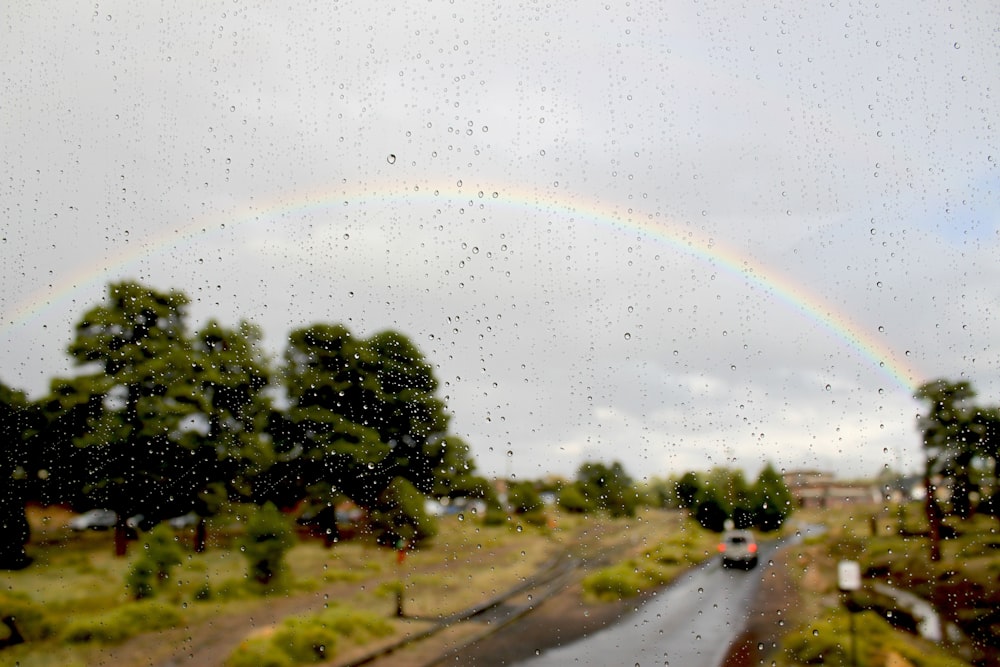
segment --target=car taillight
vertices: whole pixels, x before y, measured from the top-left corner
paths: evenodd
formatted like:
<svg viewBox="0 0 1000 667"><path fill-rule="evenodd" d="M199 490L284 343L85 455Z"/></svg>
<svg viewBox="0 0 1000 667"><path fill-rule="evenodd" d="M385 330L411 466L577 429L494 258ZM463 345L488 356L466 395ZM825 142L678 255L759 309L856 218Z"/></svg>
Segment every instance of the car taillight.
<svg viewBox="0 0 1000 667"><path fill-rule="evenodd" d="M757 549L757 545L755 543L751 543L748 547L749 551L752 553L756 553Z"/></svg>

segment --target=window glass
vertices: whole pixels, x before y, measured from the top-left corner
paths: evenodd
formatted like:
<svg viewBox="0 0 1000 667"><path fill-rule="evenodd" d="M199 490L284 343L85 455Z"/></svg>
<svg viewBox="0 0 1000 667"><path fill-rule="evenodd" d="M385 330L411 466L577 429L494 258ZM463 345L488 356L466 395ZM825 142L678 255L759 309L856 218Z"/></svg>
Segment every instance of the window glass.
<svg viewBox="0 0 1000 667"><path fill-rule="evenodd" d="M233 493L264 501L231 473L212 488L183 480L199 447L209 442L219 465L252 459L276 507L292 507L317 489L350 503L298 510L332 542L334 530L352 533L361 507L403 506L436 495L428 511L444 521L472 506L447 498L447 489L489 482L523 513L556 499L557 488L520 482L590 476L607 504L616 478L647 484L692 472L737 471L724 484L749 488L764 470L845 481L928 471L919 387L938 378L969 382L986 406L1000 393L1000 372L994 350L1000 184L997 112L1000 12L994 2L656 2L645 1L466 3L451 0L275 3L230 0L206 3L6 3L0 35L0 191L2 267L0 382L20 393L9 403L56 400L65 452L106 445L133 426L172 485L155 498L90 494L73 511L95 510L78 533L110 519L120 529L208 515ZM332 452L331 443L349 443L365 453L310 473L306 464ZM10 479L66 474L8 456ZM299 472L266 473L274 461L302 463ZM108 480L126 480L141 464L124 463ZM442 472L416 471L425 454ZM739 518L719 507L717 527ZM386 530L389 547L412 539ZM336 419L318 411L336 403Z"/></svg>

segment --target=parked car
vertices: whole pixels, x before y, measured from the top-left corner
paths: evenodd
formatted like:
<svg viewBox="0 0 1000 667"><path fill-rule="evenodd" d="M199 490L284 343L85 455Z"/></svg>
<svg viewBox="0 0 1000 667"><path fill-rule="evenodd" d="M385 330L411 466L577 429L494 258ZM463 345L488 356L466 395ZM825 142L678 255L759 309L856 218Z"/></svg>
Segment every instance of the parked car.
<svg viewBox="0 0 1000 667"><path fill-rule="evenodd" d="M172 528L177 529L189 528L194 526L199 522L200 518L198 514L192 511L185 514L168 519L167 522Z"/></svg>
<svg viewBox="0 0 1000 667"><path fill-rule="evenodd" d="M150 530L157 525L158 521L141 513L131 517L126 520L126 525L133 530L144 531ZM175 529L181 529L191 527L197 524L199 520L199 516L194 512L191 512L164 520L168 525Z"/></svg>
<svg viewBox="0 0 1000 667"><path fill-rule="evenodd" d="M117 514L113 510L103 509L94 509L83 513L75 517L68 522L69 528L75 531L96 530L106 530L114 527L117 521Z"/></svg>
<svg viewBox="0 0 1000 667"><path fill-rule="evenodd" d="M726 568L738 566L744 569L754 568L758 562L758 546L752 532L748 530L729 530L724 532L718 548L722 556L722 566Z"/></svg>

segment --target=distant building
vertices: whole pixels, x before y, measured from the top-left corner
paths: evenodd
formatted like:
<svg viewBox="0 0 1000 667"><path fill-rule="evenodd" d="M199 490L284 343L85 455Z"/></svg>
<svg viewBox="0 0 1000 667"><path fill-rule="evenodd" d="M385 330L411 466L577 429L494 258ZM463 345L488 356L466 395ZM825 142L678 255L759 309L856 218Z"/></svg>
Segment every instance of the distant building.
<svg viewBox="0 0 1000 667"><path fill-rule="evenodd" d="M783 473L783 480L799 507L806 508L835 508L847 506L878 504L882 498L876 484L865 482L849 482L836 480L831 473L814 470L799 470Z"/></svg>
<svg viewBox="0 0 1000 667"><path fill-rule="evenodd" d="M895 503L906 502L914 500L923 500L926 495L925 481L922 475L908 475L893 478L886 482L882 490L886 499ZM935 485L940 486L940 480L934 480Z"/></svg>

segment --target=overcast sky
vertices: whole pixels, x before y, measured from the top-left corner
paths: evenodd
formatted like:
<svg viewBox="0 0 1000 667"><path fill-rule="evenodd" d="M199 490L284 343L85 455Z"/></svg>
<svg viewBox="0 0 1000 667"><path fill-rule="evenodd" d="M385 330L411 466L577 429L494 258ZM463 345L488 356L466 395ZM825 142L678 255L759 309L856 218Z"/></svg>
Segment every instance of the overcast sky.
<svg viewBox="0 0 1000 667"><path fill-rule="evenodd" d="M316 322L340 322L364 336L392 327L410 336L437 369L456 433L466 438L483 473L497 475L572 474L584 460L620 460L636 478L725 465L822 468L847 477L920 467L913 387L936 377L971 380L983 403L1000 404L996 316L1000 299L1000 38L1000 10L994 0L954 3L900 1L803 3L623 2L175 2L3 3L0 26L0 259L0 381L39 397L51 379L76 372L65 349L83 312L103 300L109 282L130 278L191 296L190 322L251 320L264 327L266 348L277 360L291 329Z"/></svg>

